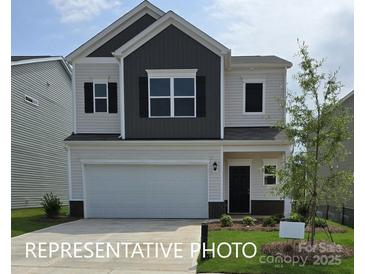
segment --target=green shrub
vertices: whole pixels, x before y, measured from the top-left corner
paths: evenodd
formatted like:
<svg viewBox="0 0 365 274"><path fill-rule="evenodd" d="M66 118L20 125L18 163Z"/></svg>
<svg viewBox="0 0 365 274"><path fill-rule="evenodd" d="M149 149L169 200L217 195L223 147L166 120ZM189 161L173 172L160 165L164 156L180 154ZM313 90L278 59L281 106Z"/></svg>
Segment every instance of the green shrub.
<svg viewBox="0 0 365 274"><path fill-rule="evenodd" d="M255 222L258 221L254 218L249 216L247 216L242 219L242 223L247 226L251 226L255 225Z"/></svg>
<svg viewBox="0 0 365 274"><path fill-rule="evenodd" d="M277 223L281 223L280 222L284 217L284 215L280 214L276 214L272 216L271 217L275 219Z"/></svg>
<svg viewBox="0 0 365 274"><path fill-rule="evenodd" d="M293 222L305 222L305 218L301 215L297 213L292 213L288 219L288 221Z"/></svg>
<svg viewBox="0 0 365 274"><path fill-rule="evenodd" d="M231 227L233 225L233 221L230 215L224 214L223 214L220 219L221 226L224 227Z"/></svg>
<svg viewBox="0 0 365 274"><path fill-rule="evenodd" d="M263 226L266 227L270 226L272 227L276 225L277 224L277 220L272 216L268 217L265 217L263 220Z"/></svg>
<svg viewBox="0 0 365 274"><path fill-rule="evenodd" d="M41 200L41 204L47 217L50 218L56 218L59 216L62 205L62 202L61 202L59 197L51 192L50 193L46 193Z"/></svg>
<svg viewBox="0 0 365 274"><path fill-rule="evenodd" d="M309 215L309 207L308 203L304 202L300 203L296 202L293 208L293 210L296 214L297 213L302 216L306 219Z"/></svg>
<svg viewBox="0 0 365 274"><path fill-rule="evenodd" d="M327 227L327 224L325 219L318 217L316 217L315 220L315 227L320 227L324 228Z"/></svg>

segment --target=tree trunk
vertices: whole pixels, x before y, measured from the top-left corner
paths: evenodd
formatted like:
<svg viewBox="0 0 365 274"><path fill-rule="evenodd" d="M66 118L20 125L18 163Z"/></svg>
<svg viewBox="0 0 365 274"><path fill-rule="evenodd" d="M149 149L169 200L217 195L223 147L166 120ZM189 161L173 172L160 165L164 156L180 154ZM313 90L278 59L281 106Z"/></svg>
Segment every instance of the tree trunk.
<svg viewBox="0 0 365 274"><path fill-rule="evenodd" d="M317 195L316 190L315 190L313 194L314 197L313 198L312 210L311 223L311 234L310 241L312 247L314 245L315 233L315 227L316 209L317 205L316 203ZM316 187L314 188L316 189Z"/></svg>

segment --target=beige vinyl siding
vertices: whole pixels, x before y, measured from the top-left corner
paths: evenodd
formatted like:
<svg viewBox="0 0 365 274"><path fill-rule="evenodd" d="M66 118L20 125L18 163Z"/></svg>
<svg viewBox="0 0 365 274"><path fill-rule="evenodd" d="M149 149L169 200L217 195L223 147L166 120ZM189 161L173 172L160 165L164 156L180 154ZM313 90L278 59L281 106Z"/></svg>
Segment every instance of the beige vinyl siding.
<svg viewBox="0 0 365 274"><path fill-rule="evenodd" d="M76 109L76 129L77 133L120 133L119 91L118 92L118 113L85 113L84 102L84 82L93 82L93 80L106 80L109 82L118 82L118 91L119 89L119 69L118 64L75 64Z"/></svg>
<svg viewBox="0 0 365 274"><path fill-rule="evenodd" d="M71 80L60 61L45 62L19 65L12 65L11 116L11 134L11 162L12 208L33 207L39 207L41 197L47 192L52 192L61 197L65 203L68 198L68 180L67 155L63 141L72 131L72 105ZM39 101L38 108L24 101L25 94Z"/></svg>
<svg viewBox="0 0 365 274"><path fill-rule="evenodd" d="M283 162L284 153L266 152L268 153L225 153L224 156L225 161L224 166L225 173L224 180L224 199L227 200L229 195L229 188L228 161L231 159L247 159L251 160L251 168L250 179L251 183L250 190L250 200L276 200L281 199L274 193L274 186L264 185L263 180L263 170L262 168L264 164L263 161L265 159L278 159L278 166Z"/></svg>
<svg viewBox="0 0 365 274"><path fill-rule="evenodd" d="M219 165L220 159L220 147L218 146L201 147L185 145L183 146L162 146L154 145L150 146L140 145L123 146L115 144L117 145L110 146L90 147L79 147L71 146L71 162L72 200L83 200L83 192L82 175L81 160L139 160L143 161L154 160L177 160L202 160L209 161L209 170L208 197L209 201L221 201L221 175L219 167L216 172L212 170L212 165L215 160Z"/></svg>
<svg viewBox="0 0 365 274"><path fill-rule="evenodd" d="M274 126L279 121L284 119L284 110L279 103L285 98L285 85L286 69L261 69L257 68L254 70L246 69L234 70L225 72L225 94L224 107L225 127L249 127ZM254 79L256 80L260 79L265 81L264 100L264 114L243 114L243 82L246 80L250 81Z"/></svg>

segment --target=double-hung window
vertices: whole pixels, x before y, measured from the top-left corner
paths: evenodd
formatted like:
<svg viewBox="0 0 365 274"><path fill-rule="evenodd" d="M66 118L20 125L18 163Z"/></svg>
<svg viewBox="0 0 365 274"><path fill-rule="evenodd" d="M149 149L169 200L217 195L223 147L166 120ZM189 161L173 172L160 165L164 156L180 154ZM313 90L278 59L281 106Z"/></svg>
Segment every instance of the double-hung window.
<svg viewBox="0 0 365 274"><path fill-rule="evenodd" d="M108 85L107 81L94 81L93 85L94 97L94 108L95 112L108 112Z"/></svg>
<svg viewBox="0 0 365 274"><path fill-rule="evenodd" d="M277 168L277 164L275 160L264 160L263 173L264 186L265 185L276 185L277 182L275 181L277 180L276 176Z"/></svg>
<svg viewBox="0 0 365 274"><path fill-rule="evenodd" d="M196 117L196 69L182 69L178 70L147 70L148 76L149 98L149 118L169 118L173 117L178 118L185 118Z"/></svg>
<svg viewBox="0 0 365 274"><path fill-rule="evenodd" d="M262 80L251 80L249 81L244 81L243 86L243 113L246 114L257 114L264 113L264 104L265 86L265 82Z"/></svg>

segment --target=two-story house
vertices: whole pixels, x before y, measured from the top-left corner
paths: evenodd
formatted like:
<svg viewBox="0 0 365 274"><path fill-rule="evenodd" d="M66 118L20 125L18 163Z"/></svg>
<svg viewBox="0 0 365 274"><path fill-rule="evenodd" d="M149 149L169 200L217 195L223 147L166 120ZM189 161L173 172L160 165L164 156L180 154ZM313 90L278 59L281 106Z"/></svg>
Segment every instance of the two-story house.
<svg viewBox="0 0 365 274"><path fill-rule="evenodd" d="M66 57L73 67L73 89L74 127L72 135L65 140L68 150L69 165L70 215L88 218L215 218L226 212L243 214L266 215L290 212L290 202L275 194L274 187L278 182L274 171L283 161L290 148L289 142L279 130L273 127L279 121L285 119L285 110L281 101L286 97L286 72L293 64L276 56L231 56L231 50L171 11L164 12L145 0Z"/></svg>
<svg viewBox="0 0 365 274"><path fill-rule="evenodd" d="M68 202L68 167L67 154L63 140L69 135L72 128L72 72L64 58L59 56L11 56L11 208L40 207L41 199L46 192L53 192L64 202Z"/></svg>

